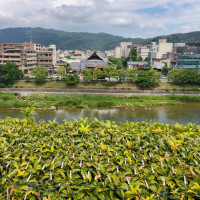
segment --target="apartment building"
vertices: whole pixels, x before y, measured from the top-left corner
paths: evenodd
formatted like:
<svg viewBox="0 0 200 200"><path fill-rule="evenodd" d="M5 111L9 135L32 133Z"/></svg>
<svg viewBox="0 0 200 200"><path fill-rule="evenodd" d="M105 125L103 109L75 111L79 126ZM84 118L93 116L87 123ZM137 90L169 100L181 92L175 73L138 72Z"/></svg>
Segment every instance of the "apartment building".
<svg viewBox="0 0 200 200"><path fill-rule="evenodd" d="M121 42L119 47L116 47L115 50L115 57L118 58L126 58L129 54L132 48L133 44L132 42Z"/></svg>
<svg viewBox="0 0 200 200"><path fill-rule="evenodd" d="M115 50L107 50L109 51L105 51L105 55L108 57L115 57Z"/></svg>
<svg viewBox="0 0 200 200"><path fill-rule="evenodd" d="M148 58L150 50L149 46L138 46L137 49L137 55L138 57L142 57L143 61L144 60L147 58Z"/></svg>
<svg viewBox="0 0 200 200"><path fill-rule="evenodd" d="M176 61L174 60L173 51L173 43L167 43L167 40L165 39L159 39L159 43L157 44L156 42L152 42L150 45L149 59L149 63L154 69L161 70L165 64L166 62L168 66L168 67L172 68L176 66Z"/></svg>
<svg viewBox="0 0 200 200"><path fill-rule="evenodd" d="M193 69L197 66L199 66L200 68L200 43L187 43L184 45L180 46L176 46L175 51L175 57L176 57L178 62L177 66L178 68L189 69Z"/></svg>
<svg viewBox="0 0 200 200"><path fill-rule="evenodd" d="M30 43L0 43L0 65L4 64L8 61L9 61L16 64L19 68L19 70L22 70L25 74L30 73L31 70L38 66L43 66L49 68L53 68L53 66L56 62L56 47L55 45L51 45L48 47L43 47L42 48L40 44Z"/></svg>
<svg viewBox="0 0 200 200"><path fill-rule="evenodd" d="M48 69L52 69L53 67L56 63L56 47L55 45L51 45L48 47L44 47L40 49L42 50L38 51L37 52L37 62L38 66L42 66L47 68Z"/></svg>

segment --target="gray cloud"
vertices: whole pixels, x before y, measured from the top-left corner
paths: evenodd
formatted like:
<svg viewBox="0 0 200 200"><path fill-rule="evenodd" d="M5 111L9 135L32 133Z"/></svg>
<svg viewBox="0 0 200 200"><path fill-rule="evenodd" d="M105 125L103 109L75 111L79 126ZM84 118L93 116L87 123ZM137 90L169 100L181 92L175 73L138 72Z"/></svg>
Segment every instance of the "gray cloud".
<svg viewBox="0 0 200 200"><path fill-rule="evenodd" d="M168 34L178 32L186 32L196 30L200 30L200 25L199 21L200 15L199 11L200 9L200 4L199 0L187 0L131 0L41 0L19 0L21 1L13 0L1 0L0 15L0 28L13 27L37 27L52 28L69 31L107 32L116 35L120 35L128 37L136 35L143 37L150 37L162 34ZM143 9L143 12L138 12L136 11ZM165 8L165 12L161 11Z"/></svg>

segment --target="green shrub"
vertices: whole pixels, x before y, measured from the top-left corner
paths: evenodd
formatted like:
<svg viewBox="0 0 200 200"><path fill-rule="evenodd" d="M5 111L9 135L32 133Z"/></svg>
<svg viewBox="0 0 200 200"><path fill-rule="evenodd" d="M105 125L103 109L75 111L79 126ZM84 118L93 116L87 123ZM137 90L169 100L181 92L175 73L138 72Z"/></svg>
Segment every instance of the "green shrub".
<svg viewBox="0 0 200 200"><path fill-rule="evenodd" d="M9 118L0 121L0 125L1 135L0 139L1 147L1 153L0 168L1 172L0 185L0 199L25 199L29 200L38 199L71 199L96 200L101 199L105 200L136 199L189 199L194 200L199 199L199 157L198 153L199 141L199 132L200 126L190 123L186 125L143 122L119 122L119 125L108 120L105 122L95 119L91 120L83 119L71 121L64 120L64 124L59 124L54 120L47 123L43 120L36 124L33 117L33 108L24 109L25 118L24 120Z"/></svg>
<svg viewBox="0 0 200 200"><path fill-rule="evenodd" d="M166 88L165 91L169 92L170 91L169 88Z"/></svg>
<svg viewBox="0 0 200 200"><path fill-rule="evenodd" d="M77 73L73 74L70 74L65 76L64 80L65 80L67 86L75 86L79 81L79 77Z"/></svg>
<svg viewBox="0 0 200 200"><path fill-rule="evenodd" d="M199 91L199 88L193 87L195 88L190 89L193 91Z"/></svg>
<svg viewBox="0 0 200 200"><path fill-rule="evenodd" d="M177 91L177 88L172 88L172 91Z"/></svg>
<svg viewBox="0 0 200 200"><path fill-rule="evenodd" d="M6 87L4 83L0 83L0 88L5 88Z"/></svg>

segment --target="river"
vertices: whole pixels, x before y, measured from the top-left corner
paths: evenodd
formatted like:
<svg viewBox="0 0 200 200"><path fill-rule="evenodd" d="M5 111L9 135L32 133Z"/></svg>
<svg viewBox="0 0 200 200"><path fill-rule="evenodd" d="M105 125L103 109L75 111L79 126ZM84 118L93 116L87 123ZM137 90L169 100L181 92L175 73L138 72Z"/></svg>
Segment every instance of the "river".
<svg viewBox="0 0 200 200"><path fill-rule="evenodd" d="M143 121L147 121L169 123L173 124L173 123L177 122L181 124L186 124L189 122L193 123L200 124L200 103L186 103L184 104L168 106L141 106L129 108L87 108L79 108L57 109L36 109L37 115L34 116L37 122L43 119L46 121L56 119L57 122L62 123L64 119L71 121L80 117L88 117L88 119L97 118L100 120L109 120L118 122L119 121L125 122L128 121L136 121L140 122ZM0 118L4 118L8 116L11 117L23 118L24 117L20 110L21 109L16 109L0 108Z"/></svg>

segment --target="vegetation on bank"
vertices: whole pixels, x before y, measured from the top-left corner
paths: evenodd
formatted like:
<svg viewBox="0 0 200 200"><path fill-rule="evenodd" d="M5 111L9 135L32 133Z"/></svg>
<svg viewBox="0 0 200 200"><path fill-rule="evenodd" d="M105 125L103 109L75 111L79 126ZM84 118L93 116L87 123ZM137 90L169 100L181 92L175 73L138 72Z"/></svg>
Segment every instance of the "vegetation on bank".
<svg viewBox="0 0 200 200"><path fill-rule="evenodd" d="M8 118L0 121L1 136L0 137L0 199L28 199L33 200L38 199L47 200L66 199L121 200L142 199L140 200L161 199L189 199L194 200L200 198L200 161L199 157L200 137L199 131L200 127L194 124L189 124L185 126L177 124L173 125L159 123L131 122L116 124L110 121L103 122L96 119L90 120L84 119L76 120L72 122L64 121L64 124L58 124L55 120L48 123L44 121L36 124L33 117L32 109L24 109L23 112L29 118L21 119Z"/></svg>
<svg viewBox="0 0 200 200"><path fill-rule="evenodd" d="M33 106L37 108L49 108L53 106L56 107L75 107L80 108L89 107L93 108L98 107L129 107L134 106L157 105L173 105L180 104L186 102L200 102L200 96L175 95L165 95L161 96L145 95L134 95L129 97L121 96L123 97L107 96L102 95L100 96L74 95L63 95L41 94L32 94L34 95L20 97L13 94L5 93L0 93L0 107L9 107L20 108Z"/></svg>
<svg viewBox="0 0 200 200"><path fill-rule="evenodd" d="M182 85L181 86L185 84L195 84L199 85L200 83L200 73L198 65L194 68L196 69L187 70L189 69L174 69L169 72L168 79L173 83L178 85Z"/></svg>
<svg viewBox="0 0 200 200"><path fill-rule="evenodd" d="M13 85L15 80L18 80L22 78L23 76L23 72L19 70L17 65L14 63L10 63L12 62L8 61L0 67L0 80L3 82L0 87L6 87L4 86L11 87Z"/></svg>
<svg viewBox="0 0 200 200"><path fill-rule="evenodd" d="M135 68L133 69L117 69L113 67L109 66L104 68L103 67L103 71L101 71L98 69L93 70L89 69L84 69L81 71L84 81L89 82L96 80L101 77L102 78L108 78L110 83L110 79L113 78L117 80L119 82L124 82L128 80L130 83L134 83L136 84L138 88L142 89L153 88L159 85L160 81L161 73L156 71L152 67L148 67L143 70L139 70Z"/></svg>
<svg viewBox="0 0 200 200"><path fill-rule="evenodd" d="M90 82L80 82L76 84L76 87L89 88L93 88L110 89L114 89L121 88L130 90L133 89L137 89L137 85L135 83L125 82L120 82L122 83L116 82L110 82L92 81ZM31 80L27 82L23 80L19 80L14 83L13 88L24 88L28 87L33 88L47 88L49 87L59 89L60 86L60 89L66 88L67 89L71 87L66 87L66 83L63 81L49 81L49 80L45 83L41 85L39 85L35 84L35 82ZM169 82L162 82L157 86L156 85L155 89L170 89L177 88L177 90L180 89L183 91L184 89L187 90L192 90L192 88L199 88L199 85L191 84L184 84L184 86L180 86Z"/></svg>

